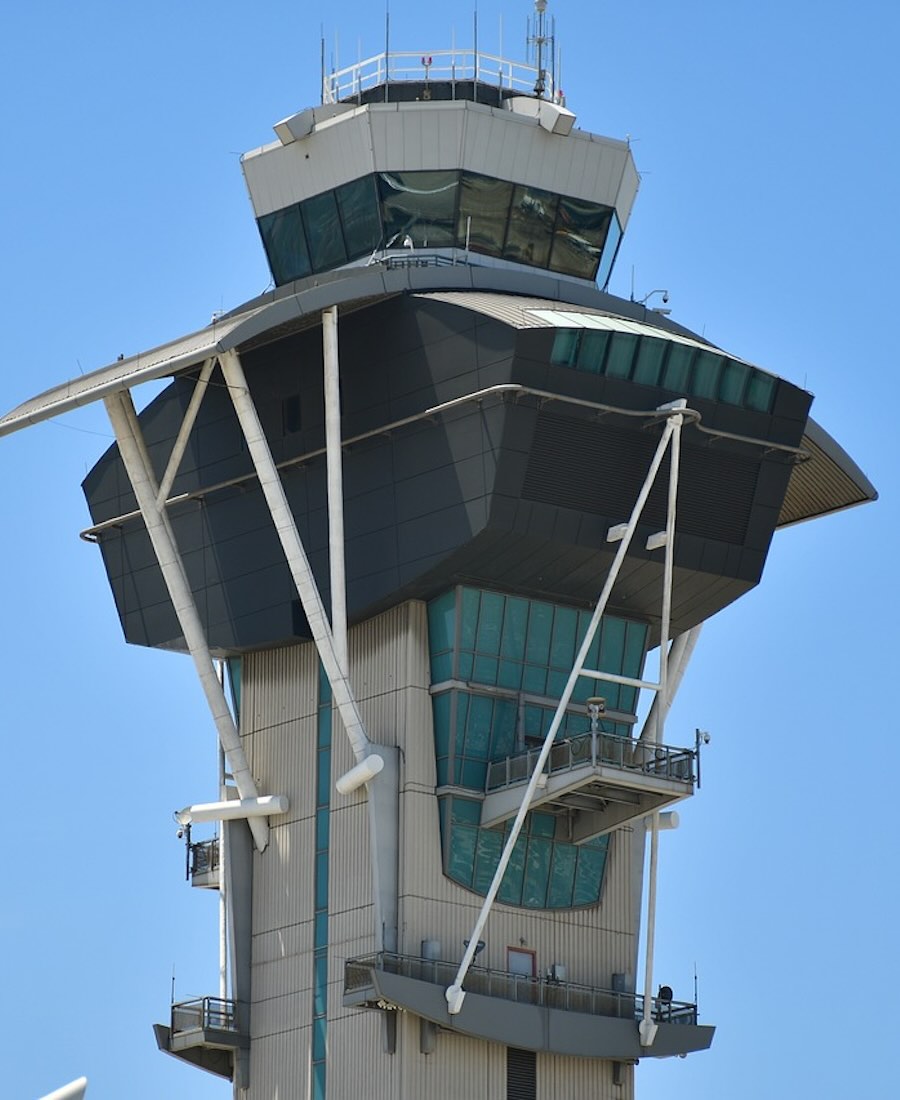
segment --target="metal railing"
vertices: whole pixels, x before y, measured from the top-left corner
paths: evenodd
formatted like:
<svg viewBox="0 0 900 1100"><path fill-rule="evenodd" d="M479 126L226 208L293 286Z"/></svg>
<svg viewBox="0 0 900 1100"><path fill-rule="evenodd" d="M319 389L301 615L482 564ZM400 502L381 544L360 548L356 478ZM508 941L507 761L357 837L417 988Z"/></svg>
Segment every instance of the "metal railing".
<svg viewBox="0 0 900 1100"><path fill-rule="evenodd" d="M349 99L375 87L394 82L443 82L476 81L504 88L527 95L533 95L538 79L538 69L531 65L468 49L425 52L382 52L345 68L323 75L322 101L327 104ZM553 92L551 73L544 71L545 96L552 99Z"/></svg>
<svg viewBox="0 0 900 1100"><path fill-rule="evenodd" d="M587 764L609 766L693 785L695 777L694 771L695 751L690 749L672 747L598 731L559 741L553 745L545 765L545 774L554 774L572 771ZM542 751L539 747L487 764L486 789L487 793L530 779Z"/></svg>
<svg viewBox="0 0 900 1100"><path fill-rule="evenodd" d="M204 997L171 1004L171 1034L192 1030L216 1030L238 1032L236 1005L234 1001L213 997Z"/></svg>
<svg viewBox="0 0 900 1100"><path fill-rule="evenodd" d="M464 987L469 992L514 1002L594 1015L639 1020L643 1017L643 995L544 978L526 976L472 965L468 971ZM382 952L374 955L345 961L345 993L352 993L373 985L372 971L381 971L446 987L453 983L459 963ZM697 1005L654 996L652 1000L652 1014L656 1022L697 1024Z"/></svg>
<svg viewBox="0 0 900 1100"><path fill-rule="evenodd" d="M219 869L220 858L219 837L213 839L190 844L190 862L189 873L190 877L214 873Z"/></svg>

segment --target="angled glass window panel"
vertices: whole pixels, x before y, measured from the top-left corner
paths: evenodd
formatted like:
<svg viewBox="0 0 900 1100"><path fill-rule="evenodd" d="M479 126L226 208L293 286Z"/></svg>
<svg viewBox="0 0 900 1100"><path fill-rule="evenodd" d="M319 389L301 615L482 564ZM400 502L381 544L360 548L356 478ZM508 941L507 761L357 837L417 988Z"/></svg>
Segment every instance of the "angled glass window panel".
<svg viewBox="0 0 900 1100"><path fill-rule="evenodd" d="M471 886L474 872L475 855L479 830L475 827L464 825L454 824L451 829L451 834L448 858L448 875L453 879L467 886Z"/></svg>
<svg viewBox="0 0 900 1100"><path fill-rule="evenodd" d="M468 693L460 692L452 692L455 712L455 737L452 747L452 755L461 756L464 752L466 731L468 716L468 709L471 697Z"/></svg>
<svg viewBox="0 0 900 1100"><path fill-rule="evenodd" d="M625 620L611 616L604 616L601 622L600 631L599 666L602 670L619 674L622 672L627 624Z"/></svg>
<svg viewBox="0 0 900 1100"><path fill-rule="evenodd" d="M634 359L638 336L631 333L618 332L613 334L605 365L604 372L607 376L613 377L626 378L630 376L632 363Z"/></svg>
<svg viewBox="0 0 900 1100"><path fill-rule="evenodd" d="M499 668L498 658L477 654L474 659L471 680L477 683L496 685L498 680Z"/></svg>
<svg viewBox="0 0 900 1100"><path fill-rule="evenodd" d="M514 846L498 893L499 901L514 905L521 905L522 897L522 891L528 839L525 834L521 832Z"/></svg>
<svg viewBox="0 0 900 1100"><path fill-rule="evenodd" d="M577 906L596 904L599 899L606 859L606 852L605 848L601 850L583 844L579 849L573 892L572 905Z"/></svg>
<svg viewBox="0 0 900 1100"><path fill-rule="evenodd" d="M627 676L636 678L640 677L643 668L646 648L648 628L646 624L629 621L626 625L622 667L622 674Z"/></svg>
<svg viewBox="0 0 900 1100"><path fill-rule="evenodd" d="M314 923L314 939L316 948L320 948L327 947L328 939L328 915L327 911L320 911L315 914Z"/></svg>
<svg viewBox="0 0 900 1100"><path fill-rule="evenodd" d="M479 801L467 798L453 797L451 806L452 824L464 824L477 825L481 817L481 805Z"/></svg>
<svg viewBox="0 0 900 1100"><path fill-rule="evenodd" d="M522 905L531 908L544 908L546 904L553 845L553 841L531 835L529 839L523 886Z"/></svg>
<svg viewBox="0 0 900 1100"><path fill-rule="evenodd" d="M512 183L470 173L464 172L461 179L456 243L459 248L465 248L468 235L468 246L471 251L497 256L502 255L513 189Z"/></svg>
<svg viewBox="0 0 900 1100"><path fill-rule="evenodd" d="M746 364L728 359L725 363L721 373L719 387L719 399L724 402L738 406L742 404L747 382L751 373L751 368Z"/></svg>
<svg viewBox="0 0 900 1100"><path fill-rule="evenodd" d="M694 353L694 349L687 345L673 342L670 346L663 374L662 386L669 390L680 393L688 393L688 383L691 363Z"/></svg>
<svg viewBox="0 0 900 1100"><path fill-rule="evenodd" d="M467 757L473 757L479 760L487 760L489 753L494 706L493 701L490 697L474 695L470 699L468 710L468 719L466 731L464 752Z"/></svg>
<svg viewBox="0 0 900 1100"><path fill-rule="evenodd" d="M567 681L569 673L551 669L547 675L547 686L546 693L549 698L553 699L557 699L561 696Z"/></svg>
<svg viewBox="0 0 900 1100"><path fill-rule="evenodd" d="M309 244L311 266L314 272L329 270L348 262L335 199L333 192L329 191L301 203L301 210Z"/></svg>
<svg viewBox="0 0 900 1100"><path fill-rule="evenodd" d="M448 756L450 752L450 721L452 692L445 692L433 697L432 702L435 746L436 756Z"/></svg>
<svg viewBox="0 0 900 1100"><path fill-rule="evenodd" d="M530 601L525 651L525 660L527 664L546 667L549 663L550 655L550 645L553 622L553 605L542 601Z"/></svg>
<svg viewBox="0 0 900 1100"><path fill-rule="evenodd" d="M378 175L378 186L381 200L385 239L384 247L397 249L405 247L420 248L452 247L455 243L456 211L459 188L459 173L455 171L384 172Z"/></svg>
<svg viewBox="0 0 900 1100"><path fill-rule="evenodd" d="M481 595L477 589L469 588L463 588L461 602L461 616L459 646L461 650L474 650L478 621Z"/></svg>
<svg viewBox="0 0 900 1100"><path fill-rule="evenodd" d="M613 212L608 232L596 278L597 283L601 288L605 288L608 282L622 236L622 230L617 215Z"/></svg>
<svg viewBox="0 0 900 1100"><path fill-rule="evenodd" d="M242 661L240 657L226 659L226 664L232 709L239 726L240 718L241 690Z"/></svg>
<svg viewBox="0 0 900 1100"><path fill-rule="evenodd" d="M507 259L535 266L544 267L548 265L550 248L558 200L558 196L540 189L517 185L514 192L510 214L508 231L503 256Z"/></svg>
<svg viewBox="0 0 900 1100"><path fill-rule="evenodd" d="M612 209L588 201L560 196L550 262L552 270L582 278L593 280L598 267L609 227Z"/></svg>
<svg viewBox="0 0 900 1100"><path fill-rule="evenodd" d="M501 687L517 690L521 685L523 673L523 667L520 663L501 659L498 666L497 685Z"/></svg>
<svg viewBox="0 0 900 1100"><path fill-rule="evenodd" d="M502 759L511 754L515 751L516 737L516 729L518 718L518 705L516 701L509 699L497 699L494 703L494 711L491 732L490 759Z"/></svg>
<svg viewBox="0 0 900 1100"><path fill-rule="evenodd" d="M505 605L505 597L495 592L484 591L482 594L477 637L475 649L479 653L497 655L500 651L500 643Z"/></svg>
<svg viewBox="0 0 900 1100"><path fill-rule="evenodd" d="M456 592L452 589L428 603L428 612L429 645L431 660L431 671L432 683L440 683L453 677L453 650L455 642L456 607Z"/></svg>
<svg viewBox="0 0 900 1100"><path fill-rule="evenodd" d="M554 844L547 900L548 908L571 908L577 857L577 848L573 845L562 843Z"/></svg>
<svg viewBox="0 0 900 1100"><path fill-rule="evenodd" d="M743 404L749 409L767 413L771 411L776 385L776 379L772 376L754 369L749 380Z"/></svg>
<svg viewBox="0 0 900 1100"><path fill-rule="evenodd" d="M507 597L505 613L503 622L500 652L501 657L521 663L524 659L529 606L527 600L513 597Z"/></svg>
<svg viewBox="0 0 900 1100"><path fill-rule="evenodd" d="M577 329L558 329L555 335L550 360L552 364L570 367L575 366L581 332Z"/></svg>
<svg viewBox="0 0 900 1100"><path fill-rule="evenodd" d="M473 881L473 889L485 895L489 889L501 855L505 836L501 830L480 828L478 834L475 861L475 869Z"/></svg>
<svg viewBox="0 0 900 1100"><path fill-rule="evenodd" d="M665 340L653 338L645 336L641 338L633 374L633 381L642 384L653 386L659 385L663 362L668 345Z"/></svg>
<svg viewBox="0 0 900 1100"><path fill-rule="evenodd" d="M611 333L607 331L593 330L586 330L582 334L579 346L576 367L580 370L592 373L602 373Z"/></svg>
<svg viewBox="0 0 900 1100"><path fill-rule="evenodd" d="M559 670L565 670L567 676L570 671L574 662L576 643L577 619L577 611L570 608L557 607L555 610L553 628L551 639L550 662L551 668Z"/></svg>
<svg viewBox="0 0 900 1100"><path fill-rule="evenodd" d="M343 185L335 189L335 195L343 228L348 258L352 260L375 251L381 243L382 231L374 178L370 175Z"/></svg>
<svg viewBox="0 0 900 1100"><path fill-rule="evenodd" d="M556 818L553 814L538 812L536 811L529 814L527 820L529 835L551 839L555 836Z"/></svg>
<svg viewBox="0 0 900 1100"><path fill-rule="evenodd" d="M724 362L724 357L718 353L707 351L698 351L694 361L691 389L692 394L702 398L715 399L718 394L720 373Z"/></svg>
<svg viewBox="0 0 900 1100"><path fill-rule="evenodd" d="M301 218L298 206L293 206L260 217L258 224L275 283L279 286L310 274L312 270Z"/></svg>
<svg viewBox="0 0 900 1100"><path fill-rule="evenodd" d="M475 791L484 791L486 782L487 768L486 762L478 759L465 758L457 762L457 783L462 787Z"/></svg>

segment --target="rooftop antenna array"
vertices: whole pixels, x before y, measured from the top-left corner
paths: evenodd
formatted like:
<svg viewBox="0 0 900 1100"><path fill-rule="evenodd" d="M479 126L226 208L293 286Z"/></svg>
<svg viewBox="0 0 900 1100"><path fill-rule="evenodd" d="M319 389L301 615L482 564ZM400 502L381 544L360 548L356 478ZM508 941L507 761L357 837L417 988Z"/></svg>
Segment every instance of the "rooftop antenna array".
<svg viewBox="0 0 900 1100"><path fill-rule="evenodd" d="M551 88L555 90L555 17L546 18L547 0L535 0L534 6L535 12L534 16L528 20L526 41L532 52L538 73L534 89L535 96L540 99L544 99L547 88L547 71L545 64L549 58Z"/></svg>

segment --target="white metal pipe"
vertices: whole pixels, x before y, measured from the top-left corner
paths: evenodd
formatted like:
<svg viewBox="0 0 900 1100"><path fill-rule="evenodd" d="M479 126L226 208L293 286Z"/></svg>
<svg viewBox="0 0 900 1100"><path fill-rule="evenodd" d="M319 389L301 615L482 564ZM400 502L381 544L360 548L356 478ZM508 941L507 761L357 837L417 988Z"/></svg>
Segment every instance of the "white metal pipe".
<svg viewBox="0 0 900 1100"><path fill-rule="evenodd" d="M676 636L671 645L668 659L667 700L667 714L671 707L691 658L701 631L701 623ZM655 728L659 707L659 698L657 694L654 698L640 735L639 740L659 743L659 738L656 734Z"/></svg>
<svg viewBox="0 0 900 1100"><path fill-rule="evenodd" d="M336 790L343 795L348 795L378 775L384 769L384 759L376 754L371 754L339 778L335 784Z"/></svg>
<svg viewBox="0 0 900 1100"><path fill-rule="evenodd" d="M608 601L674 429L671 417L667 421L646 477L617 550L575 662L564 689L498 864L492 881L484 900L454 981L445 994L450 1014L456 1014L461 1010L465 994L462 985L479 941L525 818L532 801L554 740Z"/></svg>
<svg viewBox="0 0 900 1100"><path fill-rule="evenodd" d="M675 526L680 455L680 440L683 417L676 413L669 422L673 428L670 450L666 533L663 581L659 670L660 688L656 698L659 704L656 721L653 726L651 745L662 742L665 719L668 709L668 669L674 554ZM654 811L650 818L650 849L643 1012L640 1031L642 1046L651 1046L657 1029L652 1018L652 994L655 934L659 828L659 811Z"/></svg>
<svg viewBox="0 0 900 1100"><path fill-rule="evenodd" d="M218 900L219 904L219 995L222 1000L228 1000L228 946L227 905L226 894L227 888L225 831L223 827L219 832ZM220 800L226 800L225 780L225 760L221 745L218 745L218 791ZM224 665L220 663L220 670L224 671Z"/></svg>
<svg viewBox="0 0 900 1100"><path fill-rule="evenodd" d="M261 796L252 799L230 800L197 804L186 807L175 814L176 821L182 825L235 820L247 820L286 813L289 808L289 799L283 795Z"/></svg>
<svg viewBox="0 0 900 1100"><path fill-rule="evenodd" d="M656 682L644 680L598 670L593 670L584 668L581 673L583 676L601 681L624 685L642 689L659 690L660 684Z"/></svg>
<svg viewBox="0 0 900 1100"><path fill-rule="evenodd" d="M163 476L160 481L157 497L157 503L161 508L167 499L181 463L188 441L215 365L215 359L209 359L204 362L177 435Z"/></svg>
<svg viewBox="0 0 900 1100"><path fill-rule="evenodd" d="M333 637L320 595L253 401L238 354L233 350L221 354L220 364L265 498L271 514L309 625L319 656L332 689L333 696L357 761L363 760L369 753L370 743L346 674L342 668L335 647Z"/></svg>
<svg viewBox="0 0 900 1100"><path fill-rule="evenodd" d="M349 673L348 652L346 595L341 433L341 419L337 319L337 306L332 306L322 311L327 489L329 533L329 557L331 600L331 625L337 657L341 668L345 675Z"/></svg>
<svg viewBox="0 0 900 1100"><path fill-rule="evenodd" d="M124 391L106 397L104 401L119 447L121 457L143 517L149 537L184 637L194 664L239 793L242 798L256 798L258 792L221 684L218 679L195 602L186 577L173 533L165 512L156 503L157 487L129 391ZM257 848L263 852L268 841L268 829L264 819L253 819L250 826Z"/></svg>
<svg viewBox="0 0 900 1100"><path fill-rule="evenodd" d="M44 1096L41 1100L82 1100L89 1080L83 1076L78 1079Z"/></svg>

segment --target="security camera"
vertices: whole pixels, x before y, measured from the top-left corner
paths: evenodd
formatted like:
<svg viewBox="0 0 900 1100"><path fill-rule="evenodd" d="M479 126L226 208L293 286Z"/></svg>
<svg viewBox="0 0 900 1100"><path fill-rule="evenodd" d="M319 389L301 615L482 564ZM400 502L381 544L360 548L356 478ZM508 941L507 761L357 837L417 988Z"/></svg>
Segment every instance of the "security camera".
<svg viewBox="0 0 900 1100"><path fill-rule="evenodd" d="M703 743L708 745L711 741L711 737L708 731L701 731L700 736Z"/></svg>
<svg viewBox="0 0 900 1100"><path fill-rule="evenodd" d="M183 828L179 828L176 833L176 835L179 840L183 838L184 834L184 830Z"/></svg>
<svg viewBox="0 0 900 1100"><path fill-rule="evenodd" d="M669 300L669 296L667 291L665 292L664 292L662 296L662 300L663 304L667 304Z"/></svg>

